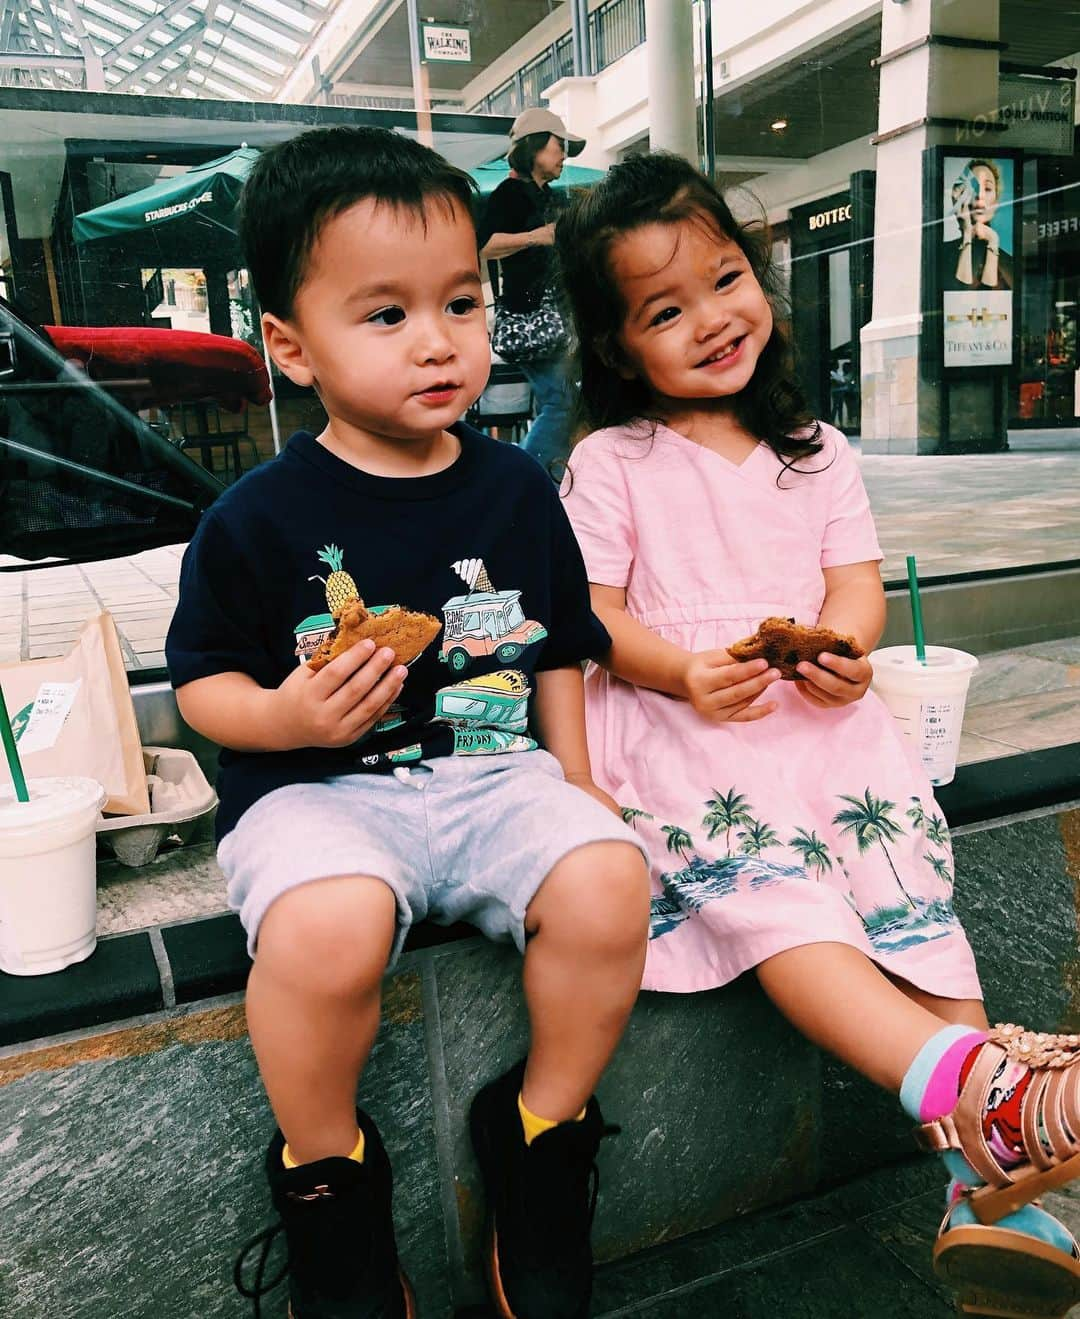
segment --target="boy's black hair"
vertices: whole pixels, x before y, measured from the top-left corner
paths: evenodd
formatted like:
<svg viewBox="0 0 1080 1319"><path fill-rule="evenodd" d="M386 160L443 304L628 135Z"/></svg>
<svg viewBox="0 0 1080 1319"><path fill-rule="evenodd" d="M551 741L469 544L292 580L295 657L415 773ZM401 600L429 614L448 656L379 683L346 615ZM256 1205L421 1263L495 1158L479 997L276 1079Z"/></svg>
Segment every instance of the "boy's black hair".
<svg viewBox="0 0 1080 1319"><path fill-rule="evenodd" d="M627 312L609 261L612 244L619 237L645 225L698 220L715 227L741 248L777 314L781 301L766 233L738 223L718 190L683 158L666 152L634 156L614 166L597 185L578 194L556 224L556 249L564 293L570 306L578 345L580 390L578 419L583 429L594 430L642 419L659 420L650 387L639 376L628 380L616 368L624 356L617 338ZM778 316L749 384L732 400L736 417L748 432L768 444L781 458L795 460L821 451L820 428L795 377L789 345Z"/></svg>
<svg viewBox="0 0 1080 1319"><path fill-rule="evenodd" d="M307 131L268 149L258 159L242 190L239 206L239 237L261 310L286 319L293 314L295 296L303 282L309 258L325 222L365 198L424 216L429 201L440 203L449 211L457 204L473 219L475 181L433 150L408 137L381 128L340 126Z"/></svg>

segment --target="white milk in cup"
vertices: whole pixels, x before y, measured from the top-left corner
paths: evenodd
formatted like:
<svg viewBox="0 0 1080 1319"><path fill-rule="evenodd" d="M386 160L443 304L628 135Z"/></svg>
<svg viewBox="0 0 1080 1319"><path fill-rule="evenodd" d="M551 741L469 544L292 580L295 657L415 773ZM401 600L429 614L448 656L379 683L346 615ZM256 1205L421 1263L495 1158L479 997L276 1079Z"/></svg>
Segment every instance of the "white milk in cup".
<svg viewBox="0 0 1080 1319"><path fill-rule="evenodd" d="M874 670L872 689L884 702L897 721L904 735L918 745L923 765L934 787L946 784L954 779L968 686L979 661L974 655L952 648L927 645L925 649L926 663L919 662L914 646L894 646L875 651L869 657Z"/></svg>
<svg viewBox="0 0 1080 1319"><path fill-rule="evenodd" d="M97 781L82 777L54 777L28 780L29 802L18 802L13 785L0 786L0 970L15 975L34 975L58 971L90 956L96 946L96 823L107 794Z"/></svg>

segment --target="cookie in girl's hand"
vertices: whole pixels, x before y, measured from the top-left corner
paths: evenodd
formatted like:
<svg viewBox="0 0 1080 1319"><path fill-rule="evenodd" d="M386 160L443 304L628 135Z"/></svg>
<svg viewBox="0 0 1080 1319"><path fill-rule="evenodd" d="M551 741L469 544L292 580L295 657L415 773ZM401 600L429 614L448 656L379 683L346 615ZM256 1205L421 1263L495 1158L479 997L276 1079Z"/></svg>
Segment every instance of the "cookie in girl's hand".
<svg viewBox="0 0 1080 1319"><path fill-rule="evenodd" d="M818 656L824 652L850 659L862 658L865 653L853 636L836 633L826 627L808 627L798 624L792 619L769 617L762 621L756 633L727 647L728 653L739 662L763 658L787 680L802 680L796 666L803 661L817 664Z"/></svg>

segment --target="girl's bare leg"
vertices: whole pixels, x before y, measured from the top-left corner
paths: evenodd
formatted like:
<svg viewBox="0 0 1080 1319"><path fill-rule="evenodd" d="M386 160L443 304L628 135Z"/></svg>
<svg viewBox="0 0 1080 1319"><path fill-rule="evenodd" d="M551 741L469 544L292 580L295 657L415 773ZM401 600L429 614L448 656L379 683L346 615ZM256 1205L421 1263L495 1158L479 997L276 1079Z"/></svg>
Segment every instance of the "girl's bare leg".
<svg viewBox="0 0 1080 1319"><path fill-rule="evenodd" d="M969 1023L975 1029L986 1028L981 1003L939 999L906 985L901 989L865 955L844 943L817 943L789 949L761 963L756 970L761 985L779 1010L811 1041L829 1051L879 1085L897 1094L910 1064L924 1044L950 1022Z"/></svg>

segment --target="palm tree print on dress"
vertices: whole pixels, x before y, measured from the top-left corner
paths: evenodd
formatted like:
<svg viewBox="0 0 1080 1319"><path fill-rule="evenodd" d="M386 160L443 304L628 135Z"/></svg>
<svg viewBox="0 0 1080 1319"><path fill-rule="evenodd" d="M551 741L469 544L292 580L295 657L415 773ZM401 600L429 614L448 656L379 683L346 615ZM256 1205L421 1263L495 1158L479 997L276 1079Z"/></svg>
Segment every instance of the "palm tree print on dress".
<svg viewBox="0 0 1080 1319"><path fill-rule="evenodd" d="M861 798L840 794L840 799L850 804L834 816L833 823L841 826L840 834L849 833L854 837L860 854L877 845L881 847L904 901L895 906L880 906L860 915L868 937L875 948L882 952L896 952L915 945L947 936L957 923L948 897L932 899L913 897L902 884L886 844L899 840L905 832L892 815L896 804L883 798L876 798L868 787ZM920 805L910 807L907 813L914 823L926 819Z"/></svg>
<svg viewBox="0 0 1080 1319"><path fill-rule="evenodd" d="M655 817L651 814L641 809L632 807L621 806L620 810L623 821L636 830L636 826L635 821L640 818L645 820L652 821Z"/></svg>
<svg viewBox="0 0 1080 1319"><path fill-rule="evenodd" d="M739 849L740 853L751 856L760 856L761 852L767 848L782 843L779 835L767 824L751 819L747 824L745 829L738 832L737 837L742 842Z"/></svg>
<svg viewBox="0 0 1080 1319"><path fill-rule="evenodd" d="M849 803L849 807L837 813L833 818L833 823L842 826L840 833L853 833L860 854L865 852L876 843L881 847L897 885L911 910L915 909L915 901L905 888L896 870L886 843L895 841L904 835L904 830L896 823L891 814L897 804L882 798L875 798L868 786L862 799L844 794L839 794L840 799Z"/></svg>
<svg viewBox="0 0 1080 1319"><path fill-rule="evenodd" d="M916 796L911 796L910 800L912 804L906 811L905 814L912 822L914 829L919 830L924 830L926 825L927 818L924 806L920 798Z"/></svg>
<svg viewBox="0 0 1080 1319"><path fill-rule="evenodd" d="M952 883L952 874L947 857L927 852L923 859L927 861L933 869L939 880L951 887Z"/></svg>
<svg viewBox="0 0 1080 1319"><path fill-rule="evenodd" d="M721 794L716 788L712 788L713 796L706 801L707 812L701 823L708 831L708 838L713 841L721 831L725 833L725 853L731 856L731 831L735 826L753 823L748 800L733 787L725 794Z"/></svg>
<svg viewBox="0 0 1080 1319"><path fill-rule="evenodd" d="M823 873L832 869L833 864L827 845L819 839L815 831L808 831L798 827L787 845L799 854L808 872L812 867L816 871L819 882ZM837 860L842 863L842 857Z"/></svg>
<svg viewBox="0 0 1080 1319"><path fill-rule="evenodd" d="M689 861L688 852L693 846L693 840L690 834L679 826L673 825L662 825L661 830L667 837L667 850L679 855L685 863Z"/></svg>
<svg viewBox="0 0 1080 1319"><path fill-rule="evenodd" d="M926 834L928 841L938 846L945 847L950 846L950 834L945 820L939 815L935 813L930 819L926 826Z"/></svg>

